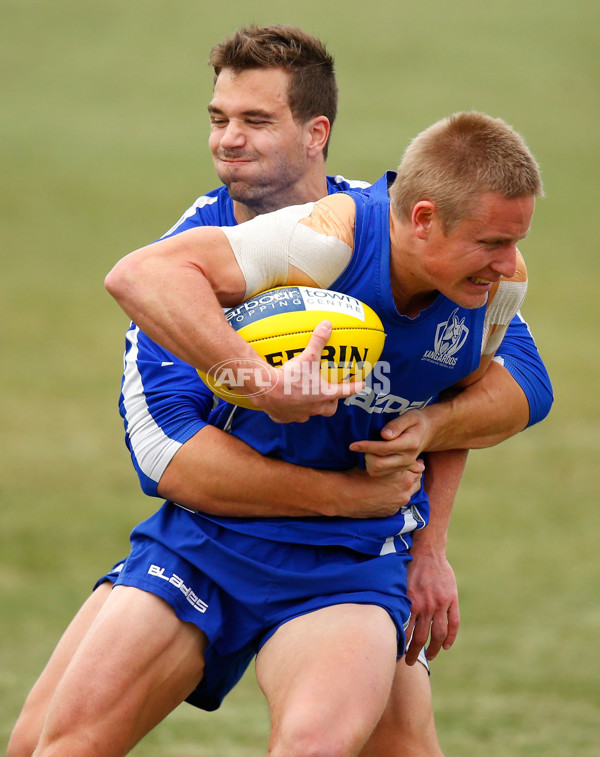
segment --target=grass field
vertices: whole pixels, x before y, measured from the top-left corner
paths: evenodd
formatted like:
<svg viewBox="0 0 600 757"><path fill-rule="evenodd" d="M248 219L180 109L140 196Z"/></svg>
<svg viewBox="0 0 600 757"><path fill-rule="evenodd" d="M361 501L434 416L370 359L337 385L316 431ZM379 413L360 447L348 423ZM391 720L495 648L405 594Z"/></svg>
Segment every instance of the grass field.
<svg viewBox="0 0 600 757"><path fill-rule="evenodd" d="M372 180L396 164L409 137L451 111L474 108L504 117L524 135L542 165L547 197L538 204L532 232L523 247L531 280L525 311L554 381L556 403L549 420L497 448L472 454L453 520L449 552L461 587L462 629L455 648L435 662L432 680L440 740L448 757L593 757L600 742L600 612L599 511L600 397L598 212L600 163L600 4L584 0L500 0L493 4L464 0L418 3L258 0L252 5L232 0L220 16L208 1L100 0L96 2L5 0L0 4L0 57L2 61L2 266L0 306L2 357L0 488L0 745L4 745L24 698L64 628L98 575L128 551L128 530L157 505L140 494L124 446L117 408L125 318L103 289L103 276L121 255L163 233L199 194L216 185L206 145L211 76L205 62L210 46L242 23L294 22L323 37L336 57L342 100L328 162L329 172ZM133 751L139 757L256 757L265 753L267 712L251 671L218 712L208 715L183 705Z"/></svg>

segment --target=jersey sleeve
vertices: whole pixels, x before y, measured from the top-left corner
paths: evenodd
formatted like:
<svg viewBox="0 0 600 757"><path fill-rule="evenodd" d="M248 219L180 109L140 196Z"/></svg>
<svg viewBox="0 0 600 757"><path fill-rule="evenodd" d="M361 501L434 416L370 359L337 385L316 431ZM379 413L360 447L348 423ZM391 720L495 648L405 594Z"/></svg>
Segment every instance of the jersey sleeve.
<svg viewBox="0 0 600 757"><path fill-rule="evenodd" d="M193 367L180 360L148 338L136 325L132 324L126 335L126 349L124 359L124 372L119 403L119 409L124 421L126 442L143 491L150 496L158 496L157 487L160 477L175 454L183 444L205 426L213 404L213 395L201 380Z"/></svg>
<svg viewBox="0 0 600 757"><path fill-rule="evenodd" d="M494 358L498 362L506 368L523 390L528 400L530 411L528 426L534 425L544 419L549 413L553 403L553 390L549 375L539 353L527 323L519 312L512 320Z"/></svg>

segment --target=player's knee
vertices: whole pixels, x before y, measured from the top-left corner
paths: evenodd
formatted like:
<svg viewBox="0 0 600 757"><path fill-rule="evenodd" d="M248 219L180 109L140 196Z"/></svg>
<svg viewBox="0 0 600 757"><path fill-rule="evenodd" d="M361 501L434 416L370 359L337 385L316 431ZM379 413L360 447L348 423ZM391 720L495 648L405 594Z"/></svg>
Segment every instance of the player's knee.
<svg viewBox="0 0 600 757"><path fill-rule="evenodd" d="M272 747L268 753L274 757L348 757L356 752L341 744L334 744L329 741L324 741L311 735L308 735L295 740L291 743L285 742L272 742Z"/></svg>
<svg viewBox="0 0 600 757"><path fill-rule="evenodd" d="M15 727L12 732L7 747L7 757L31 757L36 745L34 741L21 729Z"/></svg>
<svg viewBox="0 0 600 757"><path fill-rule="evenodd" d="M118 743L113 744L103 738L102 743L97 740L90 740L86 735L64 734L42 738L33 753L33 757L66 757L66 755L77 755L77 757L116 757L124 752Z"/></svg>
<svg viewBox="0 0 600 757"><path fill-rule="evenodd" d="M369 757L373 755L396 754L401 754L405 757L444 757L439 744L433 716L429 717L410 716L403 712L388 707L378 724L365 750L360 754Z"/></svg>
<svg viewBox="0 0 600 757"><path fill-rule="evenodd" d="M31 757L36 747L39 736L39 729L22 713L15 725L10 736L7 748L7 757Z"/></svg>
<svg viewBox="0 0 600 757"><path fill-rule="evenodd" d="M363 738L349 723L346 728L339 727L339 718L335 722L331 721L327 724L305 723L289 723L278 729L272 735L269 755L276 757L348 757L357 753Z"/></svg>

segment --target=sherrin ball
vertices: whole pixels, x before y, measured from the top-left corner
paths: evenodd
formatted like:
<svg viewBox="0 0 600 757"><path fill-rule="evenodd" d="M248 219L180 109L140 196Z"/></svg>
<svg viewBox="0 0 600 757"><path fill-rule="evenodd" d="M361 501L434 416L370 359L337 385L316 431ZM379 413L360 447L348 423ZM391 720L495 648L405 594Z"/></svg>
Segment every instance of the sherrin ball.
<svg viewBox="0 0 600 757"><path fill-rule="evenodd" d="M244 371L255 370L260 384L260 372L264 361L275 367L280 366L303 351L307 345L314 329L321 321L328 320L332 325L332 333L321 354L321 371L324 378L331 383L363 380L368 376L381 354L385 340L385 333L380 318L371 307L350 295L334 291L304 286L285 286L267 290L226 311L225 316L228 322L260 356L255 366L238 369L234 360L225 360L213 367L208 374L198 371L202 379L213 393L233 404L248 408L259 409L252 401L252 396L240 394L236 389L244 379ZM259 388L256 394L266 391Z"/></svg>

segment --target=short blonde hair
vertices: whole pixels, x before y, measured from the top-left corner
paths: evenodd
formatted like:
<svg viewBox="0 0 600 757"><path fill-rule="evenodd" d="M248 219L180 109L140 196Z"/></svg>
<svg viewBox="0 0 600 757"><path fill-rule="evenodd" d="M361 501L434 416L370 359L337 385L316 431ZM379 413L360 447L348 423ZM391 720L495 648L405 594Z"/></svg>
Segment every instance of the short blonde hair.
<svg viewBox="0 0 600 757"><path fill-rule="evenodd" d="M544 196L539 166L521 136L502 120L477 112L464 112L454 114L437 122L417 136L407 148L400 164L397 177L390 189L391 207L398 218L409 219L415 204L423 199L434 202L439 212L445 234L472 212L479 197L485 192L496 191L507 197Z"/></svg>

